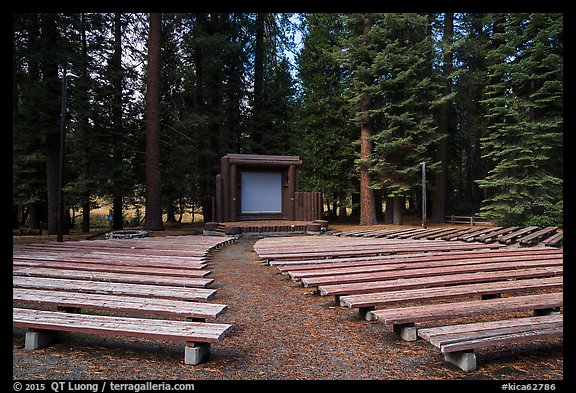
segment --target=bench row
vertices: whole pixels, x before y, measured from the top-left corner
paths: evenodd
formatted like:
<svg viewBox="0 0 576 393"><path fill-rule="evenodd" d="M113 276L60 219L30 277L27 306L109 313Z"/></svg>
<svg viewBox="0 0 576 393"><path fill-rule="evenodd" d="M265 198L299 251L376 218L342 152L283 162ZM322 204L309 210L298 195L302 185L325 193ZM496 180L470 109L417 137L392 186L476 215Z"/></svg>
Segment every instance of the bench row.
<svg viewBox="0 0 576 393"><path fill-rule="evenodd" d="M539 316L558 312L562 306L563 268L563 250L545 248L527 249L461 250L423 252L417 253L368 257L363 255L336 256L327 259L302 257L289 258L288 243L282 246L284 257L269 262L283 274L301 282L304 287L316 287L316 293L323 295L335 295L338 306L358 308L360 316L366 320L392 326L392 331L405 340L414 341L420 336L415 324L467 318L491 318L510 313L532 311ZM483 332L475 333L476 325L453 325L452 338L459 340L461 346L447 347L448 339L441 341L446 360L466 371L476 370L476 360L473 349L503 343L511 343L550 337L561 337L561 328L554 327L552 332L540 327L546 325L545 318L533 320L531 325L513 332L498 328L503 322L498 321L484 322ZM261 247L263 259L275 254L270 242L266 247ZM331 243L334 250L330 255L338 254L338 243ZM398 242L406 251L410 246L403 242ZM372 252L378 252L380 248L374 243ZM544 293L533 295L535 291ZM516 324L515 320L507 323Z"/></svg>
<svg viewBox="0 0 576 393"><path fill-rule="evenodd" d="M228 307L222 304L205 303L214 297L216 289L205 288L215 280L204 277L211 273L205 269L205 262L198 263L191 260L192 254L205 255L220 244L225 244L230 240L222 238L208 242L202 241L202 236L186 237L179 239L169 239L165 244L159 239L108 240L96 246L105 249L104 253L94 250L94 242L69 242L64 245L50 244L46 247L39 245L32 247L16 247L13 266L13 325L26 328L25 349L33 349L47 345L53 340L57 331L120 335L186 341L185 364L197 364L205 360L210 354L210 344L218 341L231 331L232 325L206 322L219 317ZM183 320L114 317L81 313L81 309L178 318ZM185 246L197 243L195 251L189 252Z"/></svg>
<svg viewBox="0 0 576 393"><path fill-rule="evenodd" d="M406 229L380 230L376 229L351 231L337 234L340 236L386 238L395 239L426 239L430 240L439 239L450 241L458 240L468 242L476 241L477 242L492 243L496 242L504 244L508 244L517 243L523 246L532 246L537 244L541 244L549 246L560 247L563 243L563 232L558 232L558 227L551 226L540 229L536 226L522 227L513 226L511 227L491 227L449 228L423 229L422 228Z"/></svg>

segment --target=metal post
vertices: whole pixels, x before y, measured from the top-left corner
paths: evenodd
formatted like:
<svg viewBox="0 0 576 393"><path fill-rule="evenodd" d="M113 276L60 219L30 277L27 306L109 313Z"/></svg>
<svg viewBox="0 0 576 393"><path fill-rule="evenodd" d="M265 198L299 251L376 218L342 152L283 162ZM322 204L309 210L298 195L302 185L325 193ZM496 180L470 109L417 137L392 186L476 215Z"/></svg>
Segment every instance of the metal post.
<svg viewBox="0 0 576 393"><path fill-rule="evenodd" d="M422 228L427 228L427 215L426 196L426 177L425 166L425 162L421 162L422 170Z"/></svg>
<svg viewBox="0 0 576 393"><path fill-rule="evenodd" d="M67 106L67 89L68 77L79 77L67 69L67 64L64 63L62 74L62 97L61 114L60 137L60 147L59 178L59 196L58 201L57 234L57 242L63 242L64 228L64 168L65 146L65 130Z"/></svg>
<svg viewBox="0 0 576 393"><path fill-rule="evenodd" d="M67 65L64 64L62 75L62 93L61 114L60 137L60 151L59 174L59 191L57 225L57 242L63 242L64 228L64 161L65 139L65 124L66 110L67 70Z"/></svg>

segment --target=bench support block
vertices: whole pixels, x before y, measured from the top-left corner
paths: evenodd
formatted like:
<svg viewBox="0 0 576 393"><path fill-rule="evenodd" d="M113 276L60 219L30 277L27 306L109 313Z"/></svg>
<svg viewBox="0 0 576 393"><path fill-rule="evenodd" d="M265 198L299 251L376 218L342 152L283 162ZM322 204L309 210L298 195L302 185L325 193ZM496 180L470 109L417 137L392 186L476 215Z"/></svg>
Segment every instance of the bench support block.
<svg viewBox="0 0 576 393"><path fill-rule="evenodd" d="M414 324L415 323L408 323L406 324L397 324L393 325L393 331L404 340L407 341L416 341L418 338L417 330Z"/></svg>
<svg viewBox="0 0 576 393"><path fill-rule="evenodd" d="M560 314L560 309L559 307L554 307L556 308L535 309L533 312L534 317L535 316L539 316L554 315Z"/></svg>
<svg viewBox="0 0 576 393"><path fill-rule="evenodd" d="M375 307L371 306L367 307L359 307L359 318L363 320L365 319L371 321L370 315L367 315L369 312L375 310Z"/></svg>
<svg viewBox="0 0 576 393"><path fill-rule="evenodd" d="M39 349L50 345L56 339L57 333L56 331L46 330L30 330L26 332L25 339L25 350L32 350Z"/></svg>
<svg viewBox="0 0 576 393"><path fill-rule="evenodd" d="M184 363L190 365L197 365L209 358L210 352L210 343L201 343L187 342L185 349L185 356Z"/></svg>
<svg viewBox="0 0 576 393"><path fill-rule="evenodd" d="M449 363L455 365L461 369L466 372L474 371L477 369L476 362L476 357L474 351L457 351L457 352L444 353L444 360Z"/></svg>

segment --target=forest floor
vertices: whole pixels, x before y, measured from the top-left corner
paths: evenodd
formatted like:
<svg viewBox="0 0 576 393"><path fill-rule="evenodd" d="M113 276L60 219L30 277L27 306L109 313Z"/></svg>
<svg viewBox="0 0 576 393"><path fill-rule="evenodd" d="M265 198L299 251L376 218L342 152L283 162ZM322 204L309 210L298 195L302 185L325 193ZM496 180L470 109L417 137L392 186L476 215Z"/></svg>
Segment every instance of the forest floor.
<svg viewBox="0 0 576 393"><path fill-rule="evenodd" d="M13 328L13 380L20 380L194 380L198 381L227 380L239 381L280 380L330 381L363 380L375 383L386 381L442 381L454 383L458 381L532 381L561 382L564 377L563 339L556 339L477 350L478 370L467 373L446 363L438 350L425 341L407 342L398 339L387 326L359 319L355 309L335 307L333 297L325 298L278 273L276 268L263 263L252 249L258 238L245 236L213 253L209 265L217 294L213 302L228 305L228 310L214 322L233 324L233 332L218 343L212 345L211 358L197 366L186 366L183 361L183 343L122 337L62 333L61 340L46 348L33 351L24 351L24 329ZM201 233L202 225L178 225L152 236ZM32 242L32 236L14 236L14 242ZM330 225L332 229L351 230L353 226ZM80 235L74 234L64 240L71 240Z"/></svg>

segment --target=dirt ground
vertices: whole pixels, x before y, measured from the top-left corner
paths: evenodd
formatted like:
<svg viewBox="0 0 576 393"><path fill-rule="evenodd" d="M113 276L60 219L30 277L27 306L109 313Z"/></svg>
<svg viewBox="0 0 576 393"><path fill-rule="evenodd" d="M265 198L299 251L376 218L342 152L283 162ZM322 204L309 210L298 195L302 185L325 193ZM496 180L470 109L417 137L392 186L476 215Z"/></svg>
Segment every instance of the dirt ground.
<svg viewBox="0 0 576 393"><path fill-rule="evenodd" d="M197 367L183 364L183 342L151 341L135 338L62 333L58 342L48 348L32 351L24 351L24 330L13 327L13 380L102 380L297 381L318 382L360 380L370 383L380 383L405 381L432 383L442 381L441 387L459 386L466 381L484 382L500 392L502 383L512 381L558 383L557 390L564 381L564 361L563 340L556 339L477 350L478 371L466 373L446 363L438 350L425 341L407 342L398 339L387 326L358 319L357 310L335 307L333 297L324 298L279 274L277 269L260 261L252 248L258 237L241 237L238 241L214 252L208 265L218 293L212 302L228 305L228 311L214 322L233 324L233 332L222 341L212 345L211 358ZM178 226L153 236L200 233L200 226ZM14 237L14 241L32 241L29 236Z"/></svg>

